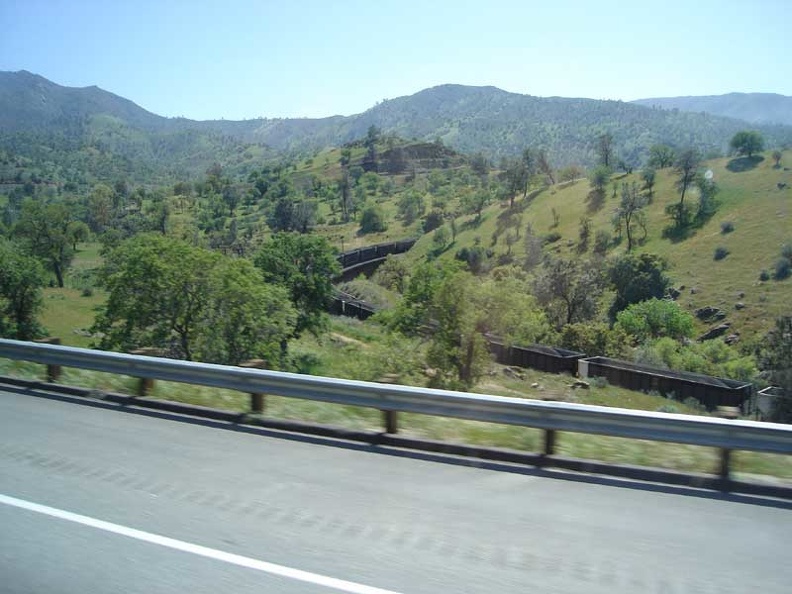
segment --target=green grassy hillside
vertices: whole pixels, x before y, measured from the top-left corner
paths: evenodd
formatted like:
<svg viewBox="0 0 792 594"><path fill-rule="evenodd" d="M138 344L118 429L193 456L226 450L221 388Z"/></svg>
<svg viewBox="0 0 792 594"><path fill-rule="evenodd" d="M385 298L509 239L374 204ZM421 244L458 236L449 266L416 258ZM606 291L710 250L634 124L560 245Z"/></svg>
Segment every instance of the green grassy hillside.
<svg viewBox="0 0 792 594"><path fill-rule="evenodd" d="M792 243L792 172L783 167L776 169L769 154L754 168L744 171L730 171L730 158L704 162L704 168L711 169L718 188L718 208L713 217L684 240L674 241L663 237L663 229L671 222L665 211L666 206L679 201L673 170L658 170L653 201L647 208L647 238L633 251L657 253L667 259L670 265L668 274L677 288L683 287L678 302L691 311L708 305L725 310L733 331L748 339L769 329L775 317L789 313L792 306L792 279L760 281L761 270L771 271L783 245ZM492 249L494 262L520 261L524 255L525 226L530 223L535 235L542 237L552 233L560 234L559 239L545 246L545 250L569 258L581 257L577 250L578 230L581 218L588 217L592 220L592 238L599 229L613 235L612 217L618 202L622 183L641 182L639 173L615 175L607 189L604 204L594 209L587 197L590 191L589 180L583 179L536 190L525 201L518 199L513 210L508 211L508 203L493 204L485 210L480 223L475 225L473 215L458 218L456 225L459 230L456 240L440 257L452 258L459 249L477 244ZM427 256L433 249L431 234L422 237L409 256L413 263ZM511 259L505 255L510 251L504 239L508 233L519 233L519 238L511 247ZM626 252L626 240L608 250L608 256ZM718 247L725 247L729 253L724 259L716 261L713 254ZM689 190L686 202L694 205L698 194ZM723 234L721 224L733 223L733 232ZM779 190L779 184L788 186Z"/></svg>

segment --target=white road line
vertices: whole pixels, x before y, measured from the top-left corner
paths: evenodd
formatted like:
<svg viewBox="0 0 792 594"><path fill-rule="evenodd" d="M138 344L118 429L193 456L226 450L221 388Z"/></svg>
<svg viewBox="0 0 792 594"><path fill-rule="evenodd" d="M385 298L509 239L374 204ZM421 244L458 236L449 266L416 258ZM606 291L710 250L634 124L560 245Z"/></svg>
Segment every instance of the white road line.
<svg viewBox="0 0 792 594"><path fill-rule="evenodd" d="M271 563L206 547L151 533L93 518L0 494L0 503L64 520L161 546L256 570L353 594L399 594L393 591L382 589Z"/></svg>

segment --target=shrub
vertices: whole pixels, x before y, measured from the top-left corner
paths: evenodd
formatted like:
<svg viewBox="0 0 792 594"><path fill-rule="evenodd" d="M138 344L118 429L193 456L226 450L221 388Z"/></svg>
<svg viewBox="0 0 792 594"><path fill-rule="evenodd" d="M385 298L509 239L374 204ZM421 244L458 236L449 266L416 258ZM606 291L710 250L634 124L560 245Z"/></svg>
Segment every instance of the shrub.
<svg viewBox="0 0 792 594"><path fill-rule="evenodd" d="M455 253L455 259L466 262L469 268L474 274L478 274L486 270L488 261L493 255L492 250L487 250L481 246L475 246L470 248L465 247Z"/></svg>
<svg viewBox="0 0 792 594"><path fill-rule="evenodd" d="M782 280L788 278L792 272L792 262L790 259L781 257L777 260L775 264L774 271L774 276L775 280Z"/></svg>
<svg viewBox="0 0 792 594"><path fill-rule="evenodd" d="M699 401L695 398L691 397L688 397L683 400L683 404L692 409L702 412L706 411L706 407Z"/></svg>
<svg viewBox="0 0 792 594"><path fill-rule="evenodd" d="M387 226L384 213L381 207L373 205L366 207L362 212L360 224L360 232L363 234L387 231Z"/></svg>
<svg viewBox="0 0 792 594"><path fill-rule="evenodd" d="M424 233L429 233L437 229L443 225L444 220L442 212L436 210L432 210L425 218L423 222L423 229Z"/></svg>
<svg viewBox="0 0 792 594"><path fill-rule="evenodd" d="M558 232L552 232L547 234L543 237L544 244L548 244L555 243L561 239L561 234Z"/></svg>
<svg viewBox="0 0 792 594"><path fill-rule="evenodd" d="M591 385L596 388L602 389L608 387L609 383L606 377L600 376L596 376L591 379Z"/></svg>
<svg viewBox="0 0 792 594"><path fill-rule="evenodd" d="M734 223L730 221L726 221L721 223L721 233L723 234L727 234L733 232L735 227L734 228Z"/></svg>
<svg viewBox="0 0 792 594"><path fill-rule="evenodd" d="M441 226L435 230L433 235L432 242L435 252L439 253L445 250L451 240L449 232L445 226Z"/></svg>
<svg viewBox="0 0 792 594"><path fill-rule="evenodd" d="M679 413L679 410L677 406L673 404L665 404L657 408L656 412L667 413Z"/></svg>
<svg viewBox="0 0 792 594"><path fill-rule="evenodd" d="M768 271L763 269L760 273L759 278L760 281L766 281L770 280L770 275Z"/></svg>
<svg viewBox="0 0 792 594"><path fill-rule="evenodd" d="M784 244L782 247L781 252L781 256L791 261L792 261L792 243L788 244Z"/></svg>
<svg viewBox="0 0 792 594"><path fill-rule="evenodd" d="M652 338L667 336L676 339L693 336L694 332L694 318L690 313L680 307L676 302L663 299L650 299L629 306L617 314L617 325L639 342Z"/></svg>
<svg viewBox="0 0 792 594"><path fill-rule="evenodd" d="M722 246L720 246L715 249L714 254L714 260L718 261L724 259L729 253L728 249Z"/></svg>
<svg viewBox="0 0 792 594"><path fill-rule="evenodd" d="M611 240L610 236L606 231L602 230L598 230L595 235L595 238L593 250L595 254L600 255L605 255L608 249Z"/></svg>

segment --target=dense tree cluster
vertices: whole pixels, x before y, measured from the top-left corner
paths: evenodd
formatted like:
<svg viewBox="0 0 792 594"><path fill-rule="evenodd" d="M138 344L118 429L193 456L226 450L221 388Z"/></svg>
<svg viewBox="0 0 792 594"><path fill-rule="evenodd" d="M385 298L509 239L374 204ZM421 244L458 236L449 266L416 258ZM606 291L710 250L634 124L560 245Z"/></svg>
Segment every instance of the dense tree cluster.
<svg viewBox="0 0 792 594"><path fill-rule="evenodd" d="M244 259L232 258L161 235L141 234L122 243L108 254L101 272L101 284L108 292L107 302L97 318L93 331L101 337L99 344L102 348L128 350L143 346L157 348L172 356L193 360L231 364L258 357L273 361L278 361L281 343L294 333L298 316L285 289L266 283L250 262Z"/></svg>

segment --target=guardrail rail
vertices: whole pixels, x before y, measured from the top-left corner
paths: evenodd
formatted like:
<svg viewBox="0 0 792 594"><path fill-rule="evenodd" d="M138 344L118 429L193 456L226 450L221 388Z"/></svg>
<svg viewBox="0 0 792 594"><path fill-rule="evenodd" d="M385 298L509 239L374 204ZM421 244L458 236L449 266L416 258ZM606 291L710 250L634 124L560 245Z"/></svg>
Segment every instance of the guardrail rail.
<svg viewBox="0 0 792 594"><path fill-rule="evenodd" d="M54 366L76 368L129 376L235 390L257 396L268 394L378 409L384 413L385 432L395 433L398 429L397 413L415 413L534 428L545 431L543 456L555 454L556 433L562 431L706 446L720 449L720 477L725 485L729 480L731 452L735 450L792 454L792 426L780 424L642 411L558 402L552 402L465 393L434 389L312 376L250 368L227 366L4 339L0 339L0 357ZM252 409L258 408L252 399Z"/></svg>

